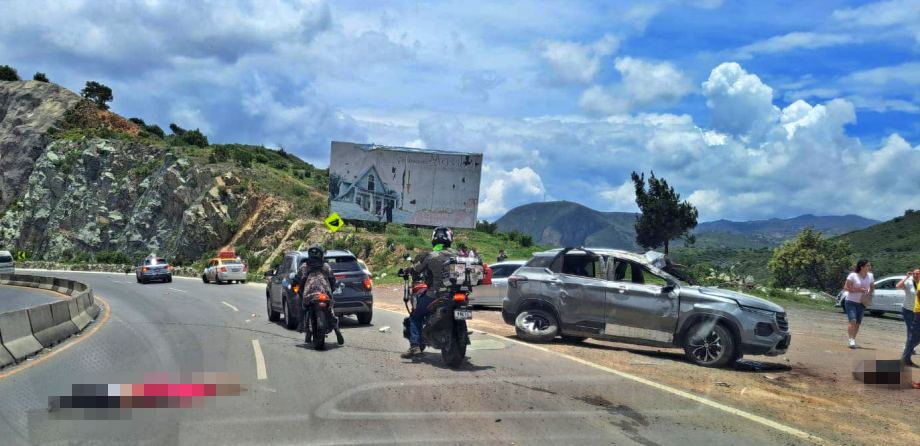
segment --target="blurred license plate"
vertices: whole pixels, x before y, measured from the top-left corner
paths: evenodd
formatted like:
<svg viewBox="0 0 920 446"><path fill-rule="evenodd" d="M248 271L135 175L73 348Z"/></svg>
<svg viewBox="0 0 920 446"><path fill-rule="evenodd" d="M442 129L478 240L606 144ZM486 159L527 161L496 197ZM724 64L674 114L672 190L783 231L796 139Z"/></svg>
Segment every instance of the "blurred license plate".
<svg viewBox="0 0 920 446"><path fill-rule="evenodd" d="M236 268L232 269L232 272L240 272L240 269Z"/></svg>
<svg viewBox="0 0 920 446"><path fill-rule="evenodd" d="M461 320L472 319L472 311L470 310L455 310L455 320Z"/></svg>

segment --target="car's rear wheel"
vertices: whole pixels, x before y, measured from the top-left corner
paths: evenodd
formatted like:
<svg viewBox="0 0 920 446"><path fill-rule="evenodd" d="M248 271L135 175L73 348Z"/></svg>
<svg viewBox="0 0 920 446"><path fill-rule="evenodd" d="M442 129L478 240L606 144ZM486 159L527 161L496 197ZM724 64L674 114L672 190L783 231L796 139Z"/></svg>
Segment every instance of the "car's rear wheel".
<svg viewBox="0 0 920 446"><path fill-rule="evenodd" d="M244 284L246 284L247 281L245 280L241 280L243 281L239 281L239 283Z"/></svg>
<svg viewBox="0 0 920 446"><path fill-rule="evenodd" d="M373 315L373 311L372 309L366 313L360 313L356 314L357 318L359 324L364 325L368 325L371 323Z"/></svg>
<svg viewBox="0 0 920 446"><path fill-rule="evenodd" d="M173 280L172 277L168 277L166 281L168 283L172 283Z"/></svg>
<svg viewBox="0 0 920 446"><path fill-rule="evenodd" d="M209 283L209 279L207 277L205 273L204 275L203 273L202 278L203 283L207 284Z"/></svg>
<svg viewBox="0 0 920 446"><path fill-rule="evenodd" d="M515 327L518 337L526 341L535 342L551 342L558 334L558 323L554 315L544 310L538 309L528 309L520 312L515 319Z"/></svg>
<svg viewBox="0 0 920 446"><path fill-rule="evenodd" d="M270 299L267 295L266 299L267 305L267 310L268 320L274 322L278 321L280 318L280 313L274 310L273 310Z"/></svg>
<svg viewBox="0 0 920 446"><path fill-rule="evenodd" d="M290 330L297 329L297 323L296 319L291 312L289 303L286 297L283 301L283 307L285 322L285 327Z"/></svg>
<svg viewBox="0 0 920 446"><path fill-rule="evenodd" d="M695 364L706 367L724 367L736 361L739 357L737 351L738 345L731 332L724 326L714 321L702 321L691 327L685 335L683 343L686 356Z"/></svg>

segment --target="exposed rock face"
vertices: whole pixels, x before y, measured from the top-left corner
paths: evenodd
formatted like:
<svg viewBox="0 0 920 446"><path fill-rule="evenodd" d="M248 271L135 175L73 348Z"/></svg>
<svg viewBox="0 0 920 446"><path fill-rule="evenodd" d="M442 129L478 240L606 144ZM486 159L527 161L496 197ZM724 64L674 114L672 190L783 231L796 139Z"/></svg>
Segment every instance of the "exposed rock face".
<svg viewBox="0 0 920 446"><path fill-rule="evenodd" d="M58 260L79 253L93 254L106 250L119 251L135 259L154 252L178 264L200 259L205 253L229 246L244 247L253 253L274 253L281 247L288 249L297 245L308 230L302 220L291 219L291 202L249 190L249 180L253 178L252 170L235 167L232 163L209 164L166 145L103 139L51 140L46 132L82 101L79 96L57 85L38 82L0 82L0 226L0 248L26 250L33 260ZM135 125L109 112L105 122L124 122L127 127Z"/></svg>
<svg viewBox="0 0 920 446"><path fill-rule="evenodd" d="M82 99L76 94L55 84L35 81L0 81L0 209L6 207L24 190L35 160L41 155L49 141L45 134L52 125L63 117L64 113L78 103Z"/></svg>

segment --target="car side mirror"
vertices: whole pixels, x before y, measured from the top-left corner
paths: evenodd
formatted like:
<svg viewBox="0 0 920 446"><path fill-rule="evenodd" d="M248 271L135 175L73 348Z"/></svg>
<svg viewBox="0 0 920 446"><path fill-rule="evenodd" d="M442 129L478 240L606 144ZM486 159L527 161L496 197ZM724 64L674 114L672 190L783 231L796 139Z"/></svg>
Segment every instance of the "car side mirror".
<svg viewBox="0 0 920 446"><path fill-rule="evenodd" d="M669 294L675 291L675 286L673 285L667 285L661 288L661 294Z"/></svg>
<svg viewBox="0 0 920 446"><path fill-rule="evenodd" d="M271 269L269 269L264 273L263 278L270 278L274 276L275 274L275 270Z"/></svg>

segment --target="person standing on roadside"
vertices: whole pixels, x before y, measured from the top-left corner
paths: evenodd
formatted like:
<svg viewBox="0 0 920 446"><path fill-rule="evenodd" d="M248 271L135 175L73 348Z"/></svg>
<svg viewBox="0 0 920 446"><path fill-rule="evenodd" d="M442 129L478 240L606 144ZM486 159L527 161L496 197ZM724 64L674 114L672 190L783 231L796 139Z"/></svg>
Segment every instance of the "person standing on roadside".
<svg viewBox="0 0 920 446"><path fill-rule="evenodd" d="M916 366L911 359L911 355L914 349L920 342L920 298L915 295L914 302L914 318L911 324L911 331L908 336L908 342L902 353L901 361L904 365L909 366L916 367Z"/></svg>
<svg viewBox="0 0 920 446"><path fill-rule="evenodd" d="M848 293L845 302L845 309L848 319L848 347L852 349L857 349L856 339L863 317L866 307L863 303L863 298L872 296L874 289L874 277L871 272L871 265L867 259L860 259L857 263L854 271L849 274L845 283L844 290Z"/></svg>
<svg viewBox="0 0 920 446"><path fill-rule="evenodd" d="M896 284L896 288L904 290L905 298L902 307L902 317L905 323L907 331L907 341L905 346L910 343L910 339L914 317L914 307L916 303L917 287L917 283L920 278L920 269L906 272L906 277ZM917 354L912 349L911 354Z"/></svg>
<svg viewBox="0 0 920 446"><path fill-rule="evenodd" d="M498 255L497 258L497 263L500 263L505 261L508 257L505 252L504 250L500 250Z"/></svg>

